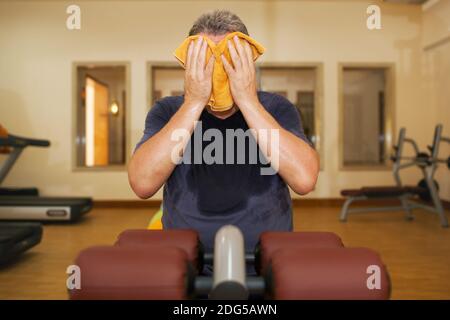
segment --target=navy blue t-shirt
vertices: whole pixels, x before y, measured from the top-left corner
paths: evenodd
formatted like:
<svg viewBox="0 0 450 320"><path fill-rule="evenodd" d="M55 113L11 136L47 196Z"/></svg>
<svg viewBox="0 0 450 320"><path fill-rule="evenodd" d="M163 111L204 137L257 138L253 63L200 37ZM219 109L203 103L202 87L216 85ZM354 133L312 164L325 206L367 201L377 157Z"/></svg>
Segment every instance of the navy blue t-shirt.
<svg viewBox="0 0 450 320"><path fill-rule="evenodd" d="M264 162L250 163L240 163L223 161L223 164L196 164L192 161L186 161L177 165L165 184L163 194L163 215L162 222L165 229L181 228L194 229L198 231L202 242L207 252L212 252L214 245L214 235L221 226L229 224L237 226L243 233L247 252L252 252L258 240L260 233L267 230L280 231L292 231L292 203L287 185L279 175L261 175L261 167L268 167ZM260 91L258 97L260 102L282 127L309 143L303 131L299 114L294 105L285 98L276 94ZM146 118L144 135L136 147L137 148L161 129L179 109L183 102L183 95L164 98L156 102ZM227 129L238 129L247 130L248 126L241 112L237 112L225 119L220 119L211 114L205 108L200 117L202 130L215 129L225 135ZM202 134L196 129L190 139L191 153L190 158L193 159L195 134ZM215 139L201 142L203 149ZM249 160L247 151L244 159ZM184 161L190 156L185 154ZM227 154L224 147L223 153Z"/></svg>

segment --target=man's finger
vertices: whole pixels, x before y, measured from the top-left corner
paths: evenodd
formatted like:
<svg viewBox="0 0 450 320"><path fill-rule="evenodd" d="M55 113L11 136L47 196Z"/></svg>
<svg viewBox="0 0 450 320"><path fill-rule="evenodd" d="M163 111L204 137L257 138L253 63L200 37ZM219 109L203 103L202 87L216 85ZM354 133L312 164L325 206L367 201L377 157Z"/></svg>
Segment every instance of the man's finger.
<svg viewBox="0 0 450 320"><path fill-rule="evenodd" d="M191 58L193 50L193 41L191 40L188 47L187 56L185 66L186 70L189 70L190 68L191 62Z"/></svg>
<svg viewBox="0 0 450 320"><path fill-rule="evenodd" d="M228 61L226 59L224 55L222 53L221 57L221 61L222 59L223 65L225 70L228 75L228 76L233 75L235 71Z"/></svg>
<svg viewBox="0 0 450 320"><path fill-rule="evenodd" d="M204 71L205 65L206 54L207 46L207 40L203 41L202 46L201 46L198 58L197 69L198 67L197 72L199 73Z"/></svg>
<svg viewBox="0 0 450 320"><path fill-rule="evenodd" d="M194 50L192 58L191 67L191 73L192 71L195 75L196 74L198 59L200 48L203 42L203 38L201 35L197 40L194 47Z"/></svg>
<svg viewBox="0 0 450 320"><path fill-rule="evenodd" d="M253 53L249 43L246 41L245 40L244 49L246 53L247 59L247 60L249 64L250 68L251 71L252 69L253 71L254 67Z"/></svg>
<svg viewBox="0 0 450 320"><path fill-rule="evenodd" d="M248 60L246 56L246 52L245 52L243 47L239 39L239 37L235 36L233 38L241 63L242 69L243 67L244 72L248 72L249 67L248 62Z"/></svg>
<svg viewBox="0 0 450 320"><path fill-rule="evenodd" d="M229 39L227 42L231 58L234 65L235 70L238 70L242 68L242 64L234 46Z"/></svg>

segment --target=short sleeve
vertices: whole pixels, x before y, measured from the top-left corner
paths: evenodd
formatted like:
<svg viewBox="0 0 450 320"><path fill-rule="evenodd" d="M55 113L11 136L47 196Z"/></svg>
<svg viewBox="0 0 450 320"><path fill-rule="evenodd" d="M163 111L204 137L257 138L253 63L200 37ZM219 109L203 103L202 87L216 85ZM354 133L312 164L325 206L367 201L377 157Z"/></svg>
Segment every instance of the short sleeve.
<svg viewBox="0 0 450 320"><path fill-rule="evenodd" d="M164 103L160 100L155 103L155 104L147 114L145 122L145 128L142 137L135 147L134 152L144 143L163 128L167 123L170 119L170 115L166 109Z"/></svg>
<svg viewBox="0 0 450 320"><path fill-rule="evenodd" d="M287 99L279 95L275 95L272 102L273 110L273 115L279 124L281 126L313 147L312 143L309 140L304 133L301 118L299 112L295 106Z"/></svg>

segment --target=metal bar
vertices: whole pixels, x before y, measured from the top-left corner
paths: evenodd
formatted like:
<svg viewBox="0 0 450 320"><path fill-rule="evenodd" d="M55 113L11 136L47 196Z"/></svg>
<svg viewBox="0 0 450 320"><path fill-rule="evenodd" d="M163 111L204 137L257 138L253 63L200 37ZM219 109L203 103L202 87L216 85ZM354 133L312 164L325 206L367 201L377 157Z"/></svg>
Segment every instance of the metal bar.
<svg viewBox="0 0 450 320"><path fill-rule="evenodd" d="M213 259L214 255L215 254L207 252L209 253L204 253L203 258L203 262L208 264L212 264L213 263ZM245 253L245 262L251 264L255 262L255 257L254 253L250 252L246 252L248 253Z"/></svg>
<svg viewBox="0 0 450 320"><path fill-rule="evenodd" d="M347 219L349 211L349 207L351 203L355 201L360 200L366 199L366 197L349 197L345 202L342 209L340 217L340 221L344 222L348 220Z"/></svg>
<svg viewBox="0 0 450 320"><path fill-rule="evenodd" d="M195 295L208 295L212 289L213 283L212 277L204 276L196 276L194 284ZM246 284L248 289L251 294L264 295L266 288L265 282L263 277L251 276L246 278Z"/></svg>
<svg viewBox="0 0 450 320"><path fill-rule="evenodd" d="M413 207L409 205L408 198L405 196L401 196L400 199L403 209L406 213L406 219L408 220L412 220L413 218L412 209Z"/></svg>
<svg viewBox="0 0 450 320"><path fill-rule="evenodd" d="M263 295L265 292L266 287L264 279L262 277L250 276L252 277L247 277L246 281L247 287L250 293L253 294L258 294Z"/></svg>
<svg viewBox="0 0 450 320"><path fill-rule="evenodd" d="M413 150L414 149L416 154L418 154L420 151L418 147L416 142L412 139L410 138L405 138L404 141L409 143L413 146Z"/></svg>
<svg viewBox="0 0 450 320"><path fill-rule="evenodd" d="M414 208L419 209L424 209L424 210L436 213L437 212L435 207L428 205L424 204L414 201L408 200L409 203L414 205Z"/></svg>
<svg viewBox="0 0 450 320"><path fill-rule="evenodd" d="M440 218L442 228L443 227L448 227L448 221L436 187L434 183L434 179L433 178L435 170L435 164L430 167L426 168L426 180L428 188L429 191L432 199L432 201Z"/></svg>
<svg viewBox="0 0 450 320"><path fill-rule="evenodd" d="M211 290L213 282L211 277L203 276L197 276L195 279L194 288L196 296L197 295L208 295Z"/></svg>
<svg viewBox="0 0 450 320"><path fill-rule="evenodd" d="M13 166L17 159L19 157L23 150L23 148L14 148L13 150L4 162L2 166L0 168L0 184L2 183Z"/></svg>
<svg viewBox="0 0 450 320"><path fill-rule="evenodd" d="M357 213L370 212L389 211L396 211L401 210L403 211L405 209L401 206L383 206L381 207L376 207L360 208L356 209L356 208L347 210L350 213Z"/></svg>
<svg viewBox="0 0 450 320"><path fill-rule="evenodd" d="M227 225L220 228L217 232L215 237L213 271L213 287L210 294L210 299L235 299L239 300L243 299L247 299L249 294L246 283L245 253L244 244L244 238L242 232L236 227L232 225Z"/></svg>

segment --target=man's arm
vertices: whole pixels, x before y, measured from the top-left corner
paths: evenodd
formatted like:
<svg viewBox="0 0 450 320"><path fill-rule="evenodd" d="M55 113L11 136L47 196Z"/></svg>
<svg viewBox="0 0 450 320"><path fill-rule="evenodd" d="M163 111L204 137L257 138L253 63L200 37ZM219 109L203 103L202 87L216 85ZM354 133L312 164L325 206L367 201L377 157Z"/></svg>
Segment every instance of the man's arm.
<svg viewBox="0 0 450 320"><path fill-rule="evenodd" d="M212 74L214 62L214 57L210 59L205 68L205 56L207 47L207 43L201 36L196 43L191 42L188 51L188 56L186 64L185 81L185 95L184 102L180 108L171 118L165 126L139 147L131 158L128 169L128 176L130 185L133 190L140 198L145 199L149 198L156 193L168 178L174 169L177 162L172 159L172 151L179 146L180 142L172 140L172 133L176 130L184 130L192 134L194 128L194 124L199 118L201 113L209 99L211 93L212 83ZM186 139L183 143L185 147L188 140Z"/></svg>
<svg viewBox="0 0 450 320"><path fill-rule="evenodd" d="M270 135L258 135L257 141L261 148L267 159L278 159L278 172L285 182L291 187L293 191L299 194L306 194L313 190L318 176L319 168L319 159L315 150L303 140L281 126L263 106L258 102L249 102L241 105L240 108L248 125L257 132L262 129L276 129L279 133L279 141L278 148L272 148L272 144L270 140Z"/></svg>
<svg viewBox="0 0 450 320"><path fill-rule="evenodd" d="M316 183L319 171L319 158L315 150L304 141L281 126L260 103L257 96L255 69L251 48L247 42L243 47L237 38L234 39L235 46L229 41L228 46L233 63L234 69L222 54L221 57L226 71L230 80L230 87L233 99L240 109L250 128L256 130L257 134L262 129L268 130L275 129L279 131L279 147L272 150L269 136L258 134L257 140L260 147L267 159L274 158L279 160L278 172L287 184L298 194L306 194L313 190Z"/></svg>

